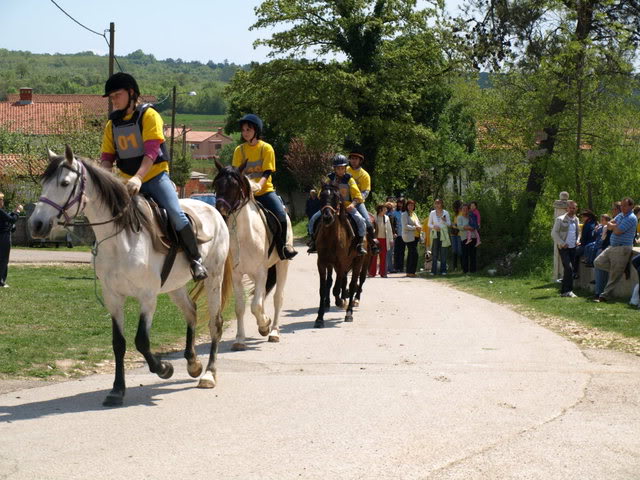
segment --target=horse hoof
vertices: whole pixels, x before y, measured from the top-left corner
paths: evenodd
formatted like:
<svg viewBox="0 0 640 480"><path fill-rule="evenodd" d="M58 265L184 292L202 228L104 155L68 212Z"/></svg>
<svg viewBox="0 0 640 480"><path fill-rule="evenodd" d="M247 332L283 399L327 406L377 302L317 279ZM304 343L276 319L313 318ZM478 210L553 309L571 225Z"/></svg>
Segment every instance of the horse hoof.
<svg viewBox="0 0 640 480"><path fill-rule="evenodd" d="M193 378L198 378L202 373L203 369L201 361L197 361L192 363L188 364L187 368L189 375Z"/></svg>
<svg viewBox="0 0 640 480"><path fill-rule="evenodd" d="M246 349L246 345L242 343L234 343L231 348L232 351L245 351Z"/></svg>
<svg viewBox="0 0 640 480"><path fill-rule="evenodd" d="M351 315L347 315L346 314L344 322L345 321L346 322L353 322L353 316Z"/></svg>
<svg viewBox="0 0 640 480"><path fill-rule="evenodd" d="M359 300L354 300L353 305L355 307L359 306Z"/></svg>
<svg viewBox="0 0 640 480"><path fill-rule="evenodd" d="M264 337L268 335L270 331L270 328L268 324L267 326L263 327L259 327L259 331L260 335Z"/></svg>
<svg viewBox="0 0 640 480"><path fill-rule="evenodd" d="M158 371L158 376L163 379L167 379L171 378L174 372L174 370L172 364L168 362L162 362L162 369L159 373Z"/></svg>
<svg viewBox="0 0 640 480"><path fill-rule="evenodd" d="M109 407L122 406L124 394L111 392L107 396L103 402L102 406Z"/></svg>
<svg viewBox="0 0 640 480"><path fill-rule="evenodd" d="M317 320L316 320L314 324L314 328L324 328L324 320L319 320L321 319Z"/></svg>
<svg viewBox="0 0 640 480"><path fill-rule="evenodd" d="M205 389L211 389L215 387L216 383L214 376L209 372L207 372L200 380L198 384L198 388Z"/></svg>
<svg viewBox="0 0 640 480"><path fill-rule="evenodd" d="M268 342L274 343L278 343L280 342L280 338L278 332L273 332L269 335L268 340Z"/></svg>

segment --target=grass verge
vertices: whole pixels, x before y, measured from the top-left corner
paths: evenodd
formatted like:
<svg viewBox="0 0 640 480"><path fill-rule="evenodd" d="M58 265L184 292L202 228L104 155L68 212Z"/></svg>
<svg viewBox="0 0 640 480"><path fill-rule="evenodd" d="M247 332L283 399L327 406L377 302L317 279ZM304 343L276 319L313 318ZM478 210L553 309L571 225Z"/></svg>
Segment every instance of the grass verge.
<svg viewBox="0 0 640 480"><path fill-rule="evenodd" d="M111 342L111 319L105 308L98 303L94 290L94 272L90 266L31 266L11 265L8 282L12 287L0 290L0 375L4 377L27 377L74 376L93 372L97 366L113 357ZM184 348L186 326L181 313L165 294L159 296L151 334L152 347L154 351L175 351ZM128 299L125 309L126 320L127 357L142 357L135 352L134 337L138 322L139 308L134 300ZM208 322L200 321L197 332L208 338ZM230 301L224 313L225 320L233 316L233 305Z"/></svg>

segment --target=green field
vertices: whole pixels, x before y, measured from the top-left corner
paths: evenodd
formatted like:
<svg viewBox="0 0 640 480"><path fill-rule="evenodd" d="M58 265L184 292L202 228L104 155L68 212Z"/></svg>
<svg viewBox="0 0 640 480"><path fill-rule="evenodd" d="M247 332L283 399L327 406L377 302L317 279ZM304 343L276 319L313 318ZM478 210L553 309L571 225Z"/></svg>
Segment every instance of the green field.
<svg viewBox="0 0 640 480"><path fill-rule="evenodd" d="M184 114L176 113L176 127L184 125L194 130L209 131L214 131L221 127L224 127L226 120L226 115L213 115L191 114ZM162 116L165 125L171 125L171 115L163 113Z"/></svg>

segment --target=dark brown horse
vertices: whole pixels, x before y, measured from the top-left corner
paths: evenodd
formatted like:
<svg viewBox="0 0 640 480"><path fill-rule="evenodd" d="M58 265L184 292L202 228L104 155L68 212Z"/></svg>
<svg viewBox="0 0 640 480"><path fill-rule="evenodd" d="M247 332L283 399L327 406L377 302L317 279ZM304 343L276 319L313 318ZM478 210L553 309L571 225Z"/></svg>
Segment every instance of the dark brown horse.
<svg viewBox="0 0 640 480"><path fill-rule="evenodd" d="M353 301L365 256L358 256L355 247L355 237L346 215L339 191L335 186L328 184L323 184L319 195L321 206L321 215L316 237L318 257L317 263L320 280L320 305L314 327L321 329L324 325L324 315L325 309L329 304L329 292L331 285L331 269L336 271L336 280L333 290L337 307L343 307L348 298L346 310L345 322L353 322ZM352 272L351 280L347 290L347 273Z"/></svg>

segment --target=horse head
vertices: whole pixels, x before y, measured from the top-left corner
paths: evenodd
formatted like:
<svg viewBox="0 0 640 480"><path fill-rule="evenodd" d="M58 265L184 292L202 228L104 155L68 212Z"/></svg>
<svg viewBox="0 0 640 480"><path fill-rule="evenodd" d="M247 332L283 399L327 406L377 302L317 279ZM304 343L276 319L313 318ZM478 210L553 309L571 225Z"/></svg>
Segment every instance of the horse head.
<svg viewBox="0 0 640 480"><path fill-rule="evenodd" d="M252 192L249 179L243 174L247 163L246 161L238 168L231 166L224 166L217 160L215 161L218 172L213 181L213 187L216 193L216 207L225 219L229 215L238 210L248 202L252 196Z"/></svg>
<svg viewBox="0 0 640 480"><path fill-rule="evenodd" d="M321 188L319 196L321 207L321 217L323 222L327 227L335 221L336 217L340 216L342 211L342 205L341 196L337 187L328 183L324 183Z"/></svg>
<svg viewBox="0 0 640 480"><path fill-rule="evenodd" d="M65 219L65 224L71 223L71 219L83 209L85 202L84 192L86 183L85 169L83 163L76 159L71 148L67 144L64 156L56 154L48 149L49 164L41 178L42 194L28 223L32 238L46 238L52 229L54 220L59 220L62 215ZM75 205L75 213L68 215L73 209Z"/></svg>

